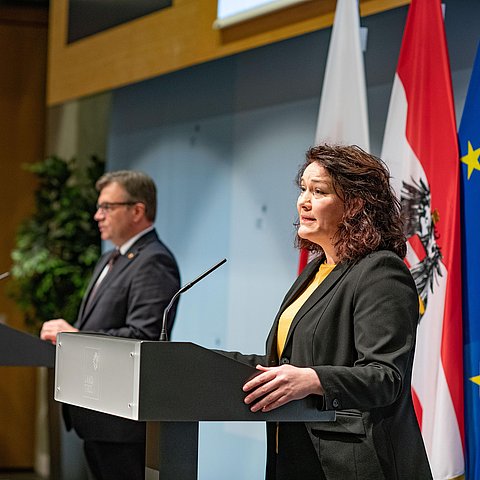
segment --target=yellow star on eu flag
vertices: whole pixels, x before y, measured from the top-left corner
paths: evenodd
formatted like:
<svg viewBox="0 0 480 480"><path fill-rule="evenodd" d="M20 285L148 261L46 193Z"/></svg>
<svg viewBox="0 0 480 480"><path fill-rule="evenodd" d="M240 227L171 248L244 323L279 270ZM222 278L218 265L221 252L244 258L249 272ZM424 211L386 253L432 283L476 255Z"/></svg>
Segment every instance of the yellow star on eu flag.
<svg viewBox="0 0 480 480"><path fill-rule="evenodd" d="M480 170L479 155L480 157L480 147L474 150L472 146L470 141L468 141L468 152L466 156L461 157L461 162L467 165L468 169L467 178L469 180L474 170Z"/></svg>
<svg viewBox="0 0 480 480"><path fill-rule="evenodd" d="M475 383L479 385L480 385L480 374L479 376L471 377L470 380Z"/></svg>

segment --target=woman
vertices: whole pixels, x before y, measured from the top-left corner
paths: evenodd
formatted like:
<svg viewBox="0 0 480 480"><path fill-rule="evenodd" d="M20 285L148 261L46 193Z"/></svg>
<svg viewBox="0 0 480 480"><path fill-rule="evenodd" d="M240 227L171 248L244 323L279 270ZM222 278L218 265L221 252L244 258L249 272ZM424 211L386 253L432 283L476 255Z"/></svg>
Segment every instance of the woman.
<svg viewBox="0 0 480 480"><path fill-rule="evenodd" d="M287 480L329 479L350 480L431 479L431 475L423 443L413 408L410 385L419 305L415 284L403 261L406 251L399 204L390 186L388 171L380 160L355 146L322 146L310 148L298 176L300 191L297 204L299 219L297 235L298 246L319 254L307 266L287 293L267 340L267 358L262 360L271 367L257 366L261 373L244 385L245 401L253 411L269 411L291 401L311 395L317 396L321 409L337 411L337 419L334 423L268 424L267 478Z"/></svg>

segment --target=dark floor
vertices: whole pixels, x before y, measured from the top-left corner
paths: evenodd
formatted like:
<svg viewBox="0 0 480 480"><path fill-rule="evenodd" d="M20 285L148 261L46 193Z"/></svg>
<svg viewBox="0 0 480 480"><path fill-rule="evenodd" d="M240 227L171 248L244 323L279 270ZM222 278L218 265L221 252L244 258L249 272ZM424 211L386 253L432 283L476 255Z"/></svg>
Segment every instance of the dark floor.
<svg viewBox="0 0 480 480"><path fill-rule="evenodd" d="M0 471L0 480L45 480L44 478L39 476L32 471L18 470L12 472L10 471Z"/></svg>

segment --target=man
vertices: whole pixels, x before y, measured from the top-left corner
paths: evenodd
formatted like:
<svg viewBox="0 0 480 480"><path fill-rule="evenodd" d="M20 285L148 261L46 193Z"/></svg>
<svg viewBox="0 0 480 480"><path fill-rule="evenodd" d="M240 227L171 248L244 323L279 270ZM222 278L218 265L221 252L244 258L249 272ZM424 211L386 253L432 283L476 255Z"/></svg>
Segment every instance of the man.
<svg viewBox="0 0 480 480"><path fill-rule="evenodd" d="M152 179L143 173L130 171L119 171L104 174L95 184L99 194L95 217L103 240L110 240L117 248L104 254L97 264L81 305L77 320L74 327L63 319L50 320L44 323L41 332L41 338L55 343L57 333L79 331L101 332L109 335L151 340L157 340L160 335L163 312L180 285L179 271L173 255L159 239L153 225L156 213L156 188ZM145 424L72 406L68 406L63 410L67 429L73 428L84 441L84 449L89 467L96 480L143 480L145 473ZM172 326L175 312L173 308L168 323L168 331Z"/></svg>

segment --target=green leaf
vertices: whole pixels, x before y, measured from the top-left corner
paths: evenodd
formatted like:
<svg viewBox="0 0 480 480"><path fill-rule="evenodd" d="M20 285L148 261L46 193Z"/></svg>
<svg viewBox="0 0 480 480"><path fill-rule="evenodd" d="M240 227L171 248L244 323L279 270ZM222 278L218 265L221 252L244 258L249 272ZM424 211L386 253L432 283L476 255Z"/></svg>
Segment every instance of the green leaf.
<svg viewBox="0 0 480 480"><path fill-rule="evenodd" d="M53 155L41 162L25 165L25 169L33 173L37 178L38 187L35 193L36 208L34 214L20 225L17 232L15 247L11 254L13 264L11 270L12 280L9 284L9 293L24 313L27 324L31 330L37 332L44 321L53 318L64 318L71 323L75 321L82 296L100 253L100 237L96 223L93 219L97 194L94 184L104 170L104 162L93 155L87 165L80 166L75 159L65 160Z"/></svg>

